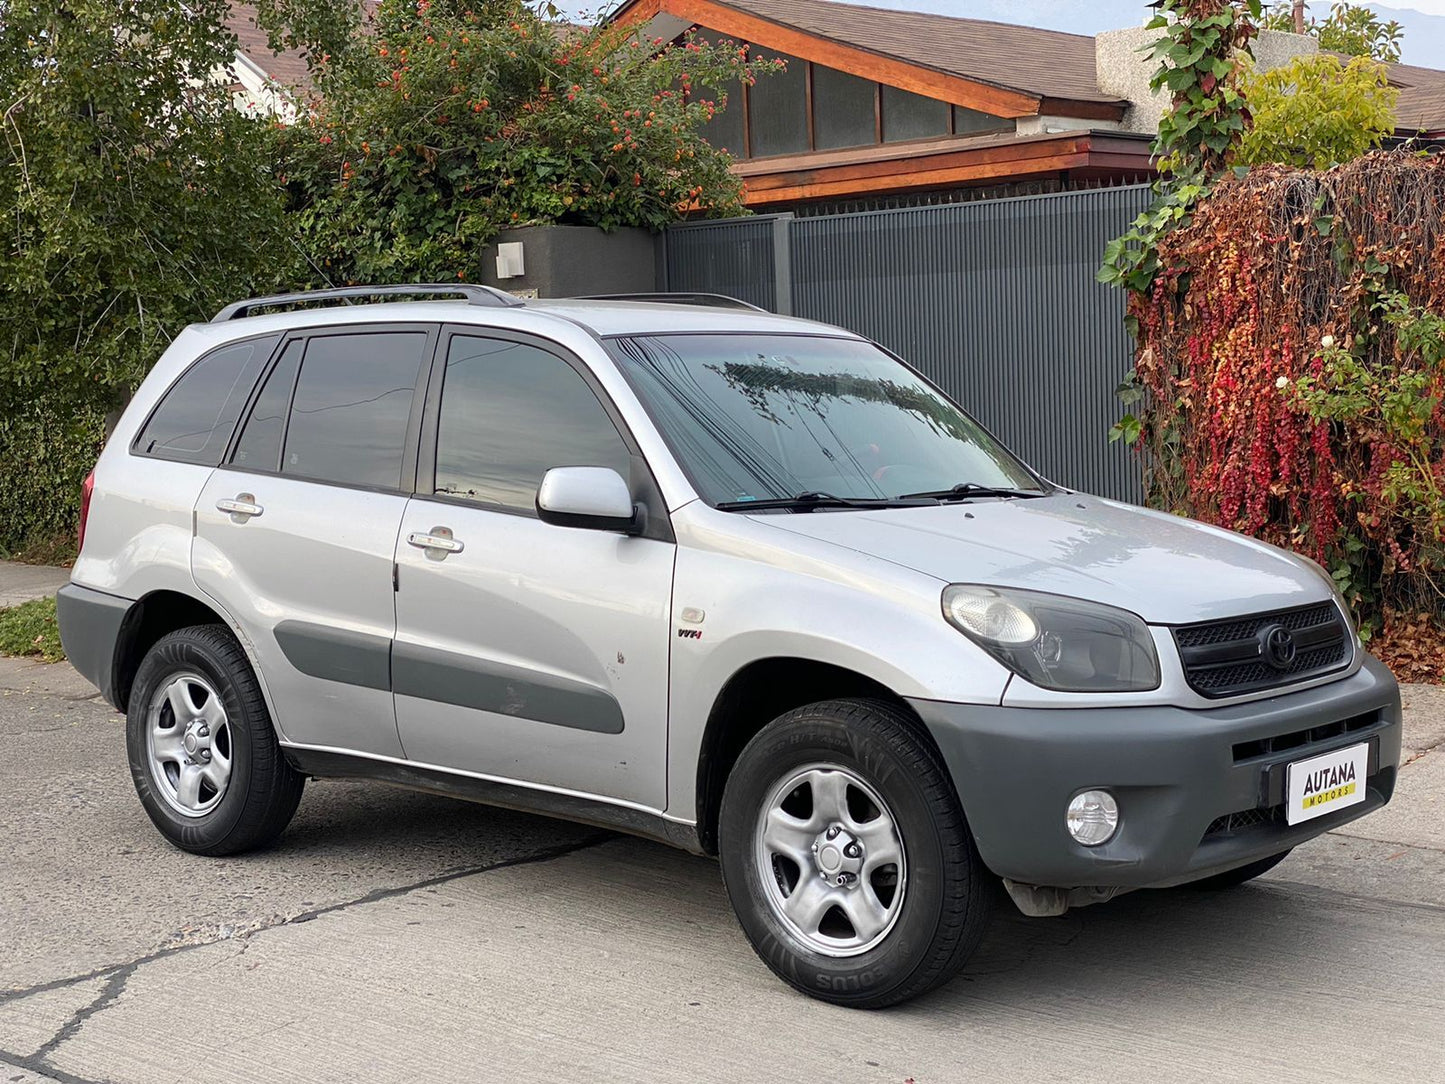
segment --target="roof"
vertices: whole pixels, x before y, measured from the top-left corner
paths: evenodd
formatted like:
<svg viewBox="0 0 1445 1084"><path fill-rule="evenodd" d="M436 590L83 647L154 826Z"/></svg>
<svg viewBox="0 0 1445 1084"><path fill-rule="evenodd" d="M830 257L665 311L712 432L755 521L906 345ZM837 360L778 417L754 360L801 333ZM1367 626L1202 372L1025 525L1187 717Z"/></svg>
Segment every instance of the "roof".
<svg viewBox="0 0 1445 1084"><path fill-rule="evenodd" d="M277 53L269 47L267 33L257 24L257 10L254 4L232 2L228 25L238 38L238 51L259 68L273 81L285 87L308 87L310 83L308 65L300 49L292 49Z"/></svg>
<svg viewBox="0 0 1445 1084"><path fill-rule="evenodd" d="M1422 131L1435 133L1445 131L1445 71L1405 64L1391 64L1389 68L1390 81L1401 90L1396 110L1396 130L1409 133Z"/></svg>
<svg viewBox="0 0 1445 1084"><path fill-rule="evenodd" d="M945 73L1046 98L1107 103L1118 101L1117 96L1101 93L1096 84L1094 38L1025 26L951 16L878 8L818 0L714 0L719 3L831 40L902 59Z"/></svg>

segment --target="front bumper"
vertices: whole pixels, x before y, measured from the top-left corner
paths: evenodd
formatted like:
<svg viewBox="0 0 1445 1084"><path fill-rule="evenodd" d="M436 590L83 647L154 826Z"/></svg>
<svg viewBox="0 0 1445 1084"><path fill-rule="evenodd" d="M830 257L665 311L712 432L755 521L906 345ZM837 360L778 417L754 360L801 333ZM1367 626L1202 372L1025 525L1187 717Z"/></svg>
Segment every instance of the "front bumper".
<svg viewBox="0 0 1445 1084"><path fill-rule="evenodd" d="M1251 702L1201 711L1170 707L1025 709L910 700L937 742L952 775L983 861L995 874L1023 884L1063 887L1142 888L1184 883L1276 854L1385 805L1393 792L1401 747L1401 710L1397 683L1384 665L1369 657L1359 672L1338 682ZM1291 827L1283 817L1285 769L1290 762L1363 742L1370 743L1366 801ZM1076 792L1092 788L1110 789L1120 808L1120 828L1110 842L1090 849L1073 841L1065 827L1065 808Z"/></svg>

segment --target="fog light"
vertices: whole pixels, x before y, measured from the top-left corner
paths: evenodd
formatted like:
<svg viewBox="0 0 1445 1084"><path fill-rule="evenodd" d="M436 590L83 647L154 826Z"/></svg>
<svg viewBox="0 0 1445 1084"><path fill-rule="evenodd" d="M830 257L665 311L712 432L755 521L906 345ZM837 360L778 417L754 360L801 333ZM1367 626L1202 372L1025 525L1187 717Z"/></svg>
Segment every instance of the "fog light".
<svg viewBox="0 0 1445 1084"><path fill-rule="evenodd" d="M1114 835L1118 827L1119 815L1117 803L1111 794L1102 790L1089 790L1076 795L1067 807L1066 822L1068 830L1073 839L1086 846L1096 846L1108 842Z"/></svg>

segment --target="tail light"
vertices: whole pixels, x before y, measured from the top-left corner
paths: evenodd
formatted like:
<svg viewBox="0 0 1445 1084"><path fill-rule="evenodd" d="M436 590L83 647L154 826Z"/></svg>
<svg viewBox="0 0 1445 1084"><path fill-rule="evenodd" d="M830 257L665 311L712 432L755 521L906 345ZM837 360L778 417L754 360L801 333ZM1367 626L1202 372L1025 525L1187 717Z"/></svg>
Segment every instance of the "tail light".
<svg viewBox="0 0 1445 1084"><path fill-rule="evenodd" d="M88 473L83 482L82 489L78 536L77 553L83 546L94 487L94 470Z"/></svg>

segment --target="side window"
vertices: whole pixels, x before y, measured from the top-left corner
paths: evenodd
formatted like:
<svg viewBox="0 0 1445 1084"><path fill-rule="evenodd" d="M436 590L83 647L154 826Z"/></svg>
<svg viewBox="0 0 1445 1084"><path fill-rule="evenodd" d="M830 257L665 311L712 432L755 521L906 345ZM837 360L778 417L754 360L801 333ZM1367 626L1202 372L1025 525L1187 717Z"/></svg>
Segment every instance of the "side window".
<svg viewBox="0 0 1445 1084"><path fill-rule="evenodd" d="M219 464L246 400L264 364L278 341L277 336L227 345L204 356L183 373L169 389L144 426L132 448L139 454L215 467Z"/></svg>
<svg viewBox="0 0 1445 1084"><path fill-rule="evenodd" d="M395 489L400 487L407 427L428 335L424 332L379 332L313 336L308 342L290 407L281 465L283 474L347 485Z"/></svg>
<svg viewBox="0 0 1445 1084"><path fill-rule="evenodd" d="M440 401L435 493L472 499L512 511L534 514L536 493L545 471L558 466L606 466L628 478L631 462L629 451L605 409L581 375L560 357L527 344L457 335L450 343Z"/></svg>
<svg viewBox="0 0 1445 1084"><path fill-rule="evenodd" d="M275 471L279 469L281 447L285 431L285 423L304 345L303 341L297 339L288 345L268 376L243 429L231 459L233 465L252 470Z"/></svg>

